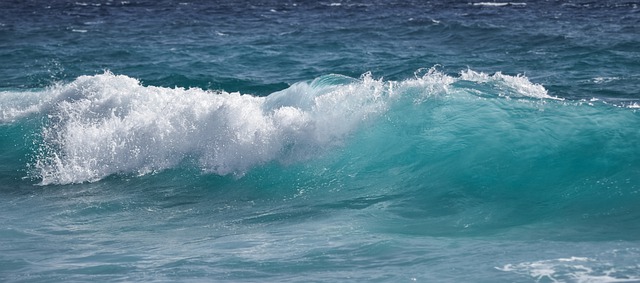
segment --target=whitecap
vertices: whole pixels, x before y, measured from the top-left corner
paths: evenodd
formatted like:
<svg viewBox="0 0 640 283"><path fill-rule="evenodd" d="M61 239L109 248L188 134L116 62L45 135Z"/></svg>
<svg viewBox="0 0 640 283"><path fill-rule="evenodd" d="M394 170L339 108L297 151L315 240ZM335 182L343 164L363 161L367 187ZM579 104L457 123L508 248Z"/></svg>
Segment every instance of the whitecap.
<svg viewBox="0 0 640 283"><path fill-rule="evenodd" d="M635 267L624 267L616 268L607 262L602 262L592 258L572 256L572 257L525 262L514 264L507 264L501 267L495 267L496 270L530 276L538 282L634 282L638 282L640 277L625 275L623 276L619 275L627 272L620 272L624 269L635 269Z"/></svg>
<svg viewBox="0 0 640 283"><path fill-rule="evenodd" d="M470 70L462 71L458 77L448 75L435 68L417 70L414 78L398 81L385 81L365 72L359 79L335 74L322 76L313 80L295 83L285 89L263 97L233 92L143 86L137 79L108 72L92 76L82 76L70 83L56 85L41 91L23 92L0 92L0 122L9 123L37 114L46 119L42 129L39 154L32 165L34 177L41 180L41 184L64 184L96 181L113 174L142 175L175 167L186 162L205 172L240 177L253 168L271 162L287 164L313 158L330 148L341 146L350 134L360 128L362 124L379 117L399 101L412 101L417 104L426 103L433 97L455 95L475 95L484 83L504 91L506 95L541 99L552 98L543 86L530 82L525 76L511 76L498 73L491 75ZM470 85L455 85L465 81L474 83Z"/></svg>
<svg viewBox="0 0 640 283"><path fill-rule="evenodd" d="M460 73L460 79L463 80L481 83L494 84L500 87L503 91L497 94L501 96L511 97L515 96L535 98L546 99L551 99L562 100L561 98L550 96L545 88L539 84L533 83L525 76L520 74L515 76L506 75L499 72L497 72L492 75L468 69Z"/></svg>
<svg viewBox="0 0 640 283"><path fill-rule="evenodd" d="M192 162L204 171L222 175L241 176L253 167L274 161L287 163L308 158L328 147L336 146L362 122L382 112L385 106L384 100L379 98L383 93L382 82L368 77L356 81L326 76L310 82L301 82L268 97L260 97L237 93L207 91L196 88L191 89L142 86L138 80L125 76L106 73L99 75L78 77L73 83L58 86L36 94L33 102L3 108L14 109L3 115L6 121L38 111L46 111L49 121L43 128L41 154L33 166L42 184L61 184L97 181L107 176L120 173L142 175L174 167L183 162ZM43 96L49 100L40 101L35 98Z"/></svg>
<svg viewBox="0 0 640 283"><path fill-rule="evenodd" d="M494 7L511 6L526 6L526 3L520 2L475 2L477 3L472 3L472 5L477 6L490 6Z"/></svg>

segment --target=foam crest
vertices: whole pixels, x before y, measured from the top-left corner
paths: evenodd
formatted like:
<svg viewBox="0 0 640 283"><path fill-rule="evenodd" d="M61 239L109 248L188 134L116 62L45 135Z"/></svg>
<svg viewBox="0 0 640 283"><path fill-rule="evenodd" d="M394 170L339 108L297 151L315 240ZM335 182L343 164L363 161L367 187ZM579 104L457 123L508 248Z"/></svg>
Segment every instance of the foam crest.
<svg viewBox="0 0 640 283"><path fill-rule="evenodd" d="M544 260L514 264L508 264L501 267L496 267L497 270L531 276L538 282L636 282L640 281L640 277L630 276L636 268L635 266L625 267L615 267L610 263L586 257L570 257L568 258L561 258L548 260Z"/></svg>
<svg viewBox="0 0 640 283"><path fill-rule="evenodd" d="M0 124L5 124L14 122L24 117L40 112L43 106L49 103L49 96L46 95L46 92L20 92L4 91L0 93Z"/></svg>
<svg viewBox="0 0 640 283"><path fill-rule="evenodd" d="M379 98L382 94L382 82L366 77L356 83L353 79L324 77L310 83L302 82L268 97L259 97L237 93L215 92L194 89L146 87L133 78L106 73L101 75L81 77L67 86L49 90L57 102L50 104L49 121L42 130L43 146L33 166L42 184L96 181L113 174L145 174L174 167L185 162L192 162L204 171L222 175L232 174L240 176L252 167L272 161L289 162L306 158L327 147L340 143L345 136L371 115L375 115L384 109L385 105Z"/></svg>
<svg viewBox="0 0 640 283"><path fill-rule="evenodd" d="M488 6L493 7L512 6L526 6L526 3L522 2L476 2L478 3L473 3L474 6Z"/></svg>
<svg viewBox="0 0 640 283"><path fill-rule="evenodd" d="M553 99L560 100L559 98L550 96L545 88L541 85L530 82L526 76L522 75L513 76L505 75L500 72L496 72L495 74L491 75L484 73L475 71L468 69L460 73L460 80L475 82L477 83L490 85L495 90L497 95L507 97L527 97L541 99Z"/></svg>
<svg viewBox="0 0 640 283"><path fill-rule="evenodd" d="M550 98L543 86L531 83L525 76L510 76L499 73L491 75L470 70L462 71L459 77L450 76L434 68L417 70L414 78L401 81L384 81L366 73L358 79L339 75L325 75L310 81L300 82L266 97L220 91L206 91L201 89L167 88L141 85L137 79L108 72L92 76L82 76L67 84L59 84L41 91L0 93L1 123L9 123L35 114L43 120L40 147L30 165L33 177L40 180L42 184L63 184L96 181L113 174L128 174L141 175L185 165L195 167L213 174L241 176L253 167L272 162L289 163L312 158L329 148L341 145L349 135L367 121L372 121L386 111L402 111L406 105L428 103L431 97L438 96L474 95L543 98Z"/></svg>
<svg viewBox="0 0 640 283"><path fill-rule="evenodd" d="M436 95L444 95L448 93L451 85L456 82L456 78L447 75L438 70L435 66L428 69L419 69L414 73L415 79L406 80L397 83L396 91L399 95L411 97L413 98L415 103L421 103L430 97ZM419 75L424 71L426 71L423 75ZM389 82L393 87L394 83Z"/></svg>

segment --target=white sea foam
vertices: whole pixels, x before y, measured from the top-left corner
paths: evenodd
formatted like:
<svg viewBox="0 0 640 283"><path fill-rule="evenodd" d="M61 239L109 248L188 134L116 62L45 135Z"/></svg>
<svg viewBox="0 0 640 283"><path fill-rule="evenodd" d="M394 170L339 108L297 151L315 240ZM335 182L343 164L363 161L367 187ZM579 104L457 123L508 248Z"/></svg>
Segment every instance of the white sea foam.
<svg viewBox="0 0 640 283"><path fill-rule="evenodd" d="M11 123L18 119L22 118L41 111L54 97L50 95L47 91L19 92L3 91L5 92L0 92L0 124L6 124Z"/></svg>
<svg viewBox="0 0 640 283"><path fill-rule="evenodd" d="M517 75L515 76L505 75L500 72L496 72L495 74L491 75L484 73L475 71L468 69L460 73L460 79L473 82L491 84L496 86L496 90L500 91L497 95L511 97L525 97L545 99L551 99L562 100L557 97L550 96L547 91L542 85L533 83L524 75Z"/></svg>
<svg viewBox="0 0 640 283"><path fill-rule="evenodd" d="M267 97L259 97L237 93L213 92L195 89L144 87L134 78L106 73L101 75L80 77L70 84L47 90L49 100L10 108L12 113L2 115L5 120L42 109L48 108L50 122L43 128L44 145L34 167L43 184L94 181L115 173L144 174L173 167L184 161L195 162L203 170L222 175L233 174L240 176L253 166L273 161L288 162L304 158L325 147L340 143L344 136L369 117L383 110L381 82L366 77L359 83L323 85L324 77L310 83L297 83L290 88Z"/></svg>
<svg viewBox="0 0 640 283"><path fill-rule="evenodd" d="M600 84L612 82L621 79L618 77L596 77L591 80L593 83Z"/></svg>
<svg viewBox="0 0 640 283"><path fill-rule="evenodd" d="M475 6L491 6L495 7L510 6L508 5L515 6L526 6L526 3L522 2L477 2L472 4Z"/></svg>
<svg viewBox="0 0 640 283"><path fill-rule="evenodd" d="M515 264L507 264L502 267L496 267L497 270L531 276L538 282L579 282L583 283L600 282L640 282L640 277L629 276L628 272L621 272L622 269L629 269L626 267L616 268L605 262L600 262L595 259L584 257L571 257L527 262ZM631 269L636 269L632 265ZM618 275L620 274L626 274L628 275Z"/></svg>
<svg viewBox="0 0 640 283"><path fill-rule="evenodd" d="M222 175L232 174L240 177L253 167L270 162L289 163L313 157L327 148L340 145L349 134L366 122L386 111L399 99L411 99L416 103L422 103L434 95L448 94L453 83L462 80L493 84L509 90L510 94L540 98L551 98L542 86L532 83L522 76L509 76L498 73L490 75L469 70L463 71L459 77L452 77L432 68L418 71L415 78L397 82L374 79L369 72L358 79L337 75L327 75L308 82L301 82L265 97L199 89L167 88L141 85L137 79L107 72L99 75L79 77L71 83L57 85L41 91L23 92L0 92L0 122L6 124L33 115L40 115L45 121L41 133L41 149L31 165L35 176L44 184L62 184L95 181L114 174L145 174L175 167L186 162L204 171Z"/></svg>
<svg viewBox="0 0 640 283"><path fill-rule="evenodd" d="M395 87L395 92L402 95L415 97L413 102L420 103L429 98L429 96L447 94L449 91L450 85L454 83L457 79L438 71L436 67L433 67L428 69L424 68L418 70L414 73L415 79L398 82L396 87L392 82L390 87Z"/></svg>

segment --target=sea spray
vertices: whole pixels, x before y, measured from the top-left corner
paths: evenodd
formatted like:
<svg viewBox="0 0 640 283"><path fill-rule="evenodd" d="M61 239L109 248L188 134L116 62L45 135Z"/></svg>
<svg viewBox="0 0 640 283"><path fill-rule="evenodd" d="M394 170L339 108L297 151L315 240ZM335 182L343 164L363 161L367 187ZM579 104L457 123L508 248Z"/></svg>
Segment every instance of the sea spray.
<svg viewBox="0 0 640 283"><path fill-rule="evenodd" d="M487 235L511 227L570 222L577 228L597 221L610 223L581 237L597 238L609 228L629 224L637 198L640 169L640 134L634 126L640 118L636 109L603 101L566 100L550 95L545 88L521 75L488 74L467 69L452 77L432 67L414 78L398 81L375 79L369 72L356 79L339 75L328 75L296 83L287 88L264 97L222 91L144 86L135 78L109 73L80 77L72 82L37 91L23 92L24 96L37 96L21 104L12 102L22 96L15 93L4 97L12 114L5 123L11 124L29 120L42 121L33 141L37 149L30 154L30 176L41 185L95 182L111 176L128 178L167 171L197 170L203 175L233 176L228 185L252 187L278 184L278 190L287 195L291 192L303 199L317 199L320 206L325 200L362 203L366 207L384 204L379 223L371 222L375 229L413 235ZM567 231L557 238L579 237ZM364 188L369 192L364 199L359 190Z"/></svg>
<svg viewBox="0 0 640 283"><path fill-rule="evenodd" d="M194 163L203 171L222 175L231 174L241 176L252 167L275 160L285 162L308 158L324 148L341 142L343 138L363 121L384 110L384 101L378 98L383 94L382 83L368 77L356 82L332 75L296 84L290 88L267 97L259 97L237 93L206 91L199 89L144 87L136 79L108 73L81 77L69 84L50 88L34 95L47 97L33 105L28 105L18 110L11 108L12 113L6 120L41 110L40 115L46 115L46 122L42 129L42 146L33 165L36 177L41 179L41 184L92 182L113 174L132 174L141 175L174 167L179 164Z"/></svg>
<svg viewBox="0 0 640 283"><path fill-rule="evenodd" d="M538 157L547 155L579 132L604 130L600 126L630 125L637 115L631 107L615 110L604 102L596 106L578 101L566 101L550 95L542 85L532 83L524 76L509 76L499 72L492 75L467 69L460 72L459 76L446 75L434 67L414 78L398 81L375 80L370 72L357 79L339 75L326 75L310 81L298 82L285 89L264 97L222 91L144 86L136 79L110 73L80 77L68 84L60 84L40 91L20 92L5 92L2 106L4 124L29 116L43 117L38 152L31 165L34 178L39 179L41 184L58 184L92 182L114 174L142 175L180 166L194 166L203 172L240 177L253 168L272 162L287 164L315 158L329 148L342 147L353 133L375 131L384 128L387 121L393 121L398 129L385 133L397 138L401 132L419 130L403 146L421 136L428 139L422 144L430 149L441 143L442 152L455 152L456 148L482 144L500 150L511 148L513 158ZM466 158L486 152L475 148ZM422 157L427 161L438 157L435 152ZM606 128L610 133L629 130ZM611 113L622 120L613 123Z"/></svg>

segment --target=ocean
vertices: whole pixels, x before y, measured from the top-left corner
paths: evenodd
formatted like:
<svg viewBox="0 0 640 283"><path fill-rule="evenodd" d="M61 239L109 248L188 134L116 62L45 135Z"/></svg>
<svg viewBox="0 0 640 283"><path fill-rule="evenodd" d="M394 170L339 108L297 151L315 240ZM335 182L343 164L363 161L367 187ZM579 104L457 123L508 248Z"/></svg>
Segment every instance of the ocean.
<svg viewBox="0 0 640 283"><path fill-rule="evenodd" d="M0 282L640 282L640 3L632 1L541 0L535 1L389 1L331 0L327 1L83 0L2 0L0 8Z"/></svg>

